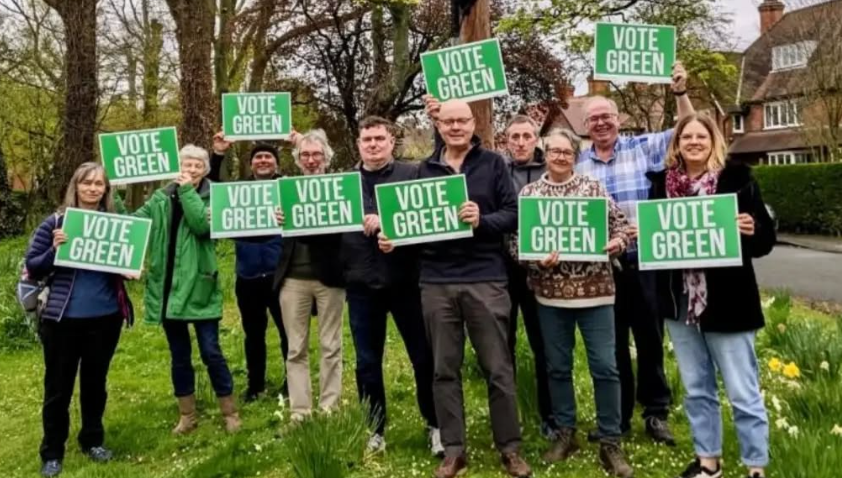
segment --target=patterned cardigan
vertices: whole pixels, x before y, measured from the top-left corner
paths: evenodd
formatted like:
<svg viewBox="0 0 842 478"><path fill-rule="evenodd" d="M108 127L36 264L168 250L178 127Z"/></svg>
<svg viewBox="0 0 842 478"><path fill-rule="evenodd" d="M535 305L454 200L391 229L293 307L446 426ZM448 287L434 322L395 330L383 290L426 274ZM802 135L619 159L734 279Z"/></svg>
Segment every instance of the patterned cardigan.
<svg viewBox="0 0 842 478"><path fill-rule="evenodd" d="M528 286L535 292L538 302L544 305L557 307L576 308L614 304L615 286L610 262L561 262L553 269L543 269L537 261L520 261L528 269ZM625 250L631 240L626 231L629 225L624 214L600 182L588 176L576 174L564 183L553 183L545 172L539 180L524 187L520 192L520 196L557 197L608 197L608 230L610 239L619 238ZM510 242L510 252L514 258L518 259L518 238L516 233Z"/></svg>

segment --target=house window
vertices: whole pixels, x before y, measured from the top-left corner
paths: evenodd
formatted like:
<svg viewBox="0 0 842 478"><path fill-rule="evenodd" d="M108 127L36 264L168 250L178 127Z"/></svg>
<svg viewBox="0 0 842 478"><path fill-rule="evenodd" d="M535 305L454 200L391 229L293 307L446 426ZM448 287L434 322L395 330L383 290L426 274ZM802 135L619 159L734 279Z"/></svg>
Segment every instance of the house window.
<svg viewBox="0 0 842 478"><path fill-rule="evenodd" d="M765 118L765 124L764 129L772 129L799 126L801 125L798 105L792 101L769 103L764 106Z"/></svg>
<svg viewBox="0 0 842 478"><path fill-rule="evenodd" d="M807 66L809 60L816 48L816 41L805 41L798 43L774 47L772 51L772 71L802 68Z"/></svg>
<svg viewBox="0 0 842 478"><path fill-rule="evenodd" d="M783 151L781 152L768 153L765 164L770 165L779 165L802 164L812 162L812 154L808 151Z"/></svg>
<svg viewBox="0 0 842 478"><path fill-rule="evenodd" d="M744 133L744 117L739 114L732 115L733 133Z"/></svg>

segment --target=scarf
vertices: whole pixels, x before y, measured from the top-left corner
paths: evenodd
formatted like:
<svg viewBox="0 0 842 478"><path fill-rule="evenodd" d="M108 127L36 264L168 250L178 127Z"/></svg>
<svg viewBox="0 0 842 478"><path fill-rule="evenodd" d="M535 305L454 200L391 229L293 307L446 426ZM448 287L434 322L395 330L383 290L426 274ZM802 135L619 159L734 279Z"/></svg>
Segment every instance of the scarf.
<svg viewBox="0 0 842 478"><path fill-rule="evenodd" d="M720 170L708 171L696 179L690 178L682 167L675 167L668 170L666 176L666 189L668 198L689 197L711 195L715 193ZM698 324L699 318L707 306L707 286L704 271L693 269L684 269L683 274L683 291L688 297L688 307L686 323L690 325Z"/></svg>

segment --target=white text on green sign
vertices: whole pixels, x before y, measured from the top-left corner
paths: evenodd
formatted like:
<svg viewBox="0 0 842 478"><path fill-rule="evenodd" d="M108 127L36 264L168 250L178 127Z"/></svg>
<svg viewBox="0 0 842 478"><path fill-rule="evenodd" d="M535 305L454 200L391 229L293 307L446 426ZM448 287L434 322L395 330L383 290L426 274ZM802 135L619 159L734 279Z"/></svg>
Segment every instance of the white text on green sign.
<svg viewBox="0 0 842 478"><path fill-rule="evenodd" d="M519 259L524 260L541 260L553 252L558 252L562 261L572 261L603 262L608 260L608 256L603 250L607 242L607 200L602 198L584 198L530 197L519 198Z"/></svg>
<svg viewBox="0 0 842 478"><path fill-rule="evenodd" d="M211 185L211 238L247 237L279 234L283 231L277 224L275 212L280 205L277 181L249 181L232 183L215 183Z"/></svg>
<svg viewBox="0 0 842 478"><path fill-rule="evenodd" d="M257 140L280 139L286 138L291 130L291 99L289 93L231 93L224 94L222 99L223 129L226 139L233 140Z"/></svg>
<svg viewBox="0 0 842 478"><path fill-rule="evenodd" d="M179 174L178 146L175 128L161 128L159 129L100 134L99 138L101 155L106 175L113 184L126 184L173 178Z"/></svg>
<svg viewBox="0 0 842 478"><path fill-rule="evenodd" d="M335 174L307 176L279 179L282 208L285 214L284 235L288 237L308 235L358 231L362 231L362 193L359 173Z"/></svg>
<svg viewBox="0 0 842 478"><path fill-rule="evenodd" d="M596 27L596 52L594 72L595 79L613 81L638 81L652 83L671 83L671 71L675 58L675 28L667 26L598 23Z"/></svg>
<svg viewBox="0 0 842 478"><path fill-rule="evenodd" d="M492 39L464 45L455 46L422 54L422 66L428 93L442 101L453 99L462 99L466 101L472 101L494 97L508 95L508 88L498 39Z"/></svg>

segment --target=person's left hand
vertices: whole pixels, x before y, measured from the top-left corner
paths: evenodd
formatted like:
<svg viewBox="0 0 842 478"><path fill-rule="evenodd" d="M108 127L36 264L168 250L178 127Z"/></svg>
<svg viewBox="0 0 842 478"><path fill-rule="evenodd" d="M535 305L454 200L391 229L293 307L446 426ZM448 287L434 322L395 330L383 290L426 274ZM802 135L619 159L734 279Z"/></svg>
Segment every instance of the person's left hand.
<svg viewBox="0 0 842 478"><path fill-rule="evenodd" d="M390 253L394 250L395 246L393 242L386 237L381 231L378 235L378 245L380 250L384 253Z"/></svg>
<svg viewBox="0 0 842 478"><path fill-rule="evenodd" d="M364 234L367 236L371 236L378 232L380 228L380 220L378 214L369 214L364 217Z"/></svg>
<svg viewBox="0 0 842 478"><path fill-rule="evenodd" d="M687 73L681 61L677 61L673 66L672 73L672 81L671 88L674 93L679 93L686 92Z"/></svg>
<svg viewBox="0 0 842 478"><path fill-rule="evenodd" d="M747 236L753 236L755 232L755 222L752 216L746 213L742 213L737 216L737 222L740 233Z"/></svg>
<svg viewBox="0 0 842 478"><path fill-rule="evenodd" d="M480 213L478 205L472 201L466 201L461 207L459 211L459 219L463 222L471 225L475 229L478 227L480 219Z"/></svg>
<svg viewBox="0 0 842 478"><path fill-rule="evenodd" d="M191 175L185 172L181 172L177 178L175 179L175 183L181 186L192 183L193 179Z"/></svg>
<svg viewBox="0 0 842 478"><path fill-rule="evenodd" d="M625 231L626 235L630 238L628 239L632 241L638 238L638 229L637 225L632 224L627 227Z"/></svg>
<svg viewBox="0 0 842 478"><path fill-rule="evenodd" d="M213 142L212 146L213 152L220 155L224 155L233 143L234 142L225 140L224 133L220 131L213 136Z"/></svg>
<svg viewBox="0 0 842 478"><path fill-rule="evenodd" d="M620 253L623 249L623 241L619 238L614 238L609 241L603 251L606 252L610 255L615 255Z"/></svg>
<svg viewBox="0 0 842 478"><path fill-rule="evenodd" d="M277 223L278 227L283 227L285 222L285 217L283 212L280 207L279 207L275 209L275 216Z"/></svg>

